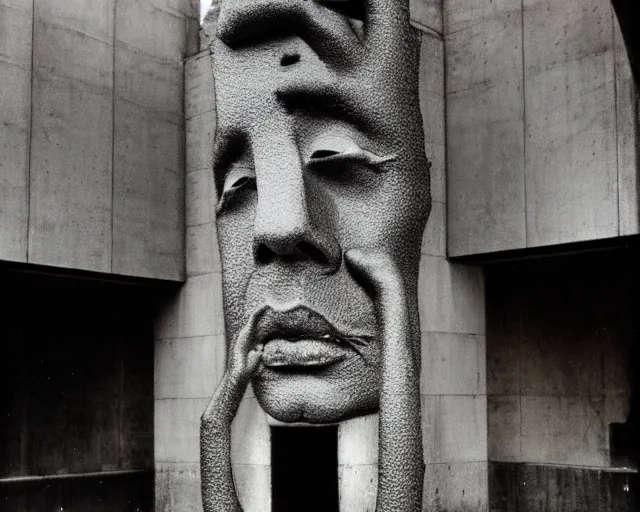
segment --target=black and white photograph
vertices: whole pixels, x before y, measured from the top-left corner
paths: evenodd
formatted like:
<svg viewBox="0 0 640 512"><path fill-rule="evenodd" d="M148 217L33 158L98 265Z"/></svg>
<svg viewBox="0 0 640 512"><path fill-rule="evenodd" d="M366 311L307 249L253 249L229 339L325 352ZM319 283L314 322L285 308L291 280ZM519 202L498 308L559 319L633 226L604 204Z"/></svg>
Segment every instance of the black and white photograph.
<svg viewBox="0 0 640 512"><path fill-rule="evenodd" d="M0 512L640 512L640 4L635 0L0 0Z"/></svg>

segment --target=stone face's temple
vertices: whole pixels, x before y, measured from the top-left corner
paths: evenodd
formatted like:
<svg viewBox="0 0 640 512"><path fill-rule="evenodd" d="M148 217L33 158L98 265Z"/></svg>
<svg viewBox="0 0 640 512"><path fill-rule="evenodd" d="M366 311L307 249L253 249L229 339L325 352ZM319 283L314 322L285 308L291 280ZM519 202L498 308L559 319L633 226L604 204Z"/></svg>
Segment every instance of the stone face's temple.
<svg viewBox="0 0 640 512"><path fill-rule="evenodd" d="M631 512L639 509L640 308L638 165L637 41L633 6L625 0L217 0L201 25L198 1L190 0L0 0L0 315L4 335L0 344L0 512L166 512L565 511Z"/></svg>

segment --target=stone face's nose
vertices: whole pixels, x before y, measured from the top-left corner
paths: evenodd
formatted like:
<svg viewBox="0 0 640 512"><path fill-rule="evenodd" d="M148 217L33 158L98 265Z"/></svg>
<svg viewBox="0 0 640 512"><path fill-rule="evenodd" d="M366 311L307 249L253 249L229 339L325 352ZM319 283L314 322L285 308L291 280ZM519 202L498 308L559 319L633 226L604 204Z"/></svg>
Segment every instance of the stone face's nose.
<svg viewBox="0 0 640 512"><path fill-rule="evenodd" d="M341 248L333 235L330 223L330 214L327 210L327 201L317 199L305 181L303 165L300 158L298 149L293 139L281 136L275 131L272 136L254 145L258 201L254 225L254 258L257 264L267 264L276 259L290 261L310 261L323 267L328 271L339 268L341 261Z"/></svg>

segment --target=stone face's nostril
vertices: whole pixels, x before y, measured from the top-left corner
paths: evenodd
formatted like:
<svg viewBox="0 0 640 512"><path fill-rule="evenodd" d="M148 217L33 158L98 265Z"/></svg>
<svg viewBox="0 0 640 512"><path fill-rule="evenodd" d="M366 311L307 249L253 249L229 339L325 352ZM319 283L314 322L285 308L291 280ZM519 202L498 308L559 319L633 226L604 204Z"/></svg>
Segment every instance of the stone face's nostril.
<svg viewBox="0 0 640 512"><path fill-rule="evenodd" d="M281 66L285 67L297 64L300 60L301 59L300 55L296 53L297 54L287 54L283 55L280 62Z"/></svg>
<svg viewBox="0 0 640 512"><path fill-rule="evenodd" d="M276 253L265 244L259 244L255 252L255 259L257 263L263 264L267 264L271 262L274 258L278 256Z"/></svg>
<svg viewBox="0 0 640 512"><path fill-rule="evenodd" d="M297 250L303 258L309 259L325 265L329 263L329 259L323 250L311 243L306 241L302 241L297 244Z"/></svg>

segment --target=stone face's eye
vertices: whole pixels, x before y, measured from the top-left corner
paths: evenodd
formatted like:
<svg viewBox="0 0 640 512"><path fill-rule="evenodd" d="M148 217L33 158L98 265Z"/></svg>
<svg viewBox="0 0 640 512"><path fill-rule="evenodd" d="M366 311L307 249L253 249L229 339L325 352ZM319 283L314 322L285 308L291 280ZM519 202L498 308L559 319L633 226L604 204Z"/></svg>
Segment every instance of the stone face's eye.
<svg viewBox="0 0 640 512"><path fill-rule="evenodd" d="M339 165L349 163L360 164L371 168L377 171L382 171L381 165L396 158L395 155L379 156L372 152L363 149L353 140L345 136L334 136L330 135L323 137L314 143L310 157L307 163L307 167L312 168L317 168L324 165Z"/></svg>
<svg viewBox="0 0 640 512"><path fill-rule="evenodd" d="M230 169L225 179L223 191L223 195L227 192L237 189L255 180L255 173L253 169L248 167L235 165Z"/></svg>
<svg viewBox="0 0 640 512"><path fill-rule="evenodd" d="M231 188L237 188L241 186L250 181L250 178L247 176L242 176L234 182L231 186Z"/></svg>
<svg viewBox="0 0 640 512"><path fill-rule="evenodd" d="M346 134L331 135L321 136L310 148L310 156L306 159L305 168L309 173L321 179L325 183L339 187L341 191L357 190L361 197L365 190L374 188L380 181L381 176L391 169L383 164L394 159L395 155L381 157L370 151L364 149Z"/></svg>
<svg viewBox="0 0 640 512"><path fill-rule="evenodd" d="M241 192L246 190L255 189L256 180L254 168L236 165L231 168L225 178L223 188L218 203L217 209L219 211L237 199L237 195Z"/></svg>

